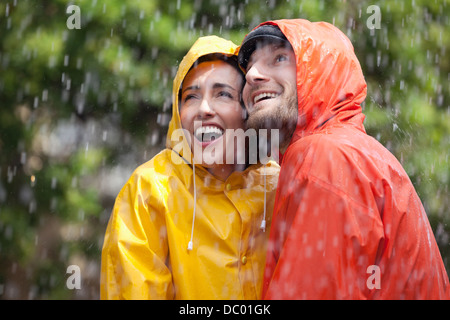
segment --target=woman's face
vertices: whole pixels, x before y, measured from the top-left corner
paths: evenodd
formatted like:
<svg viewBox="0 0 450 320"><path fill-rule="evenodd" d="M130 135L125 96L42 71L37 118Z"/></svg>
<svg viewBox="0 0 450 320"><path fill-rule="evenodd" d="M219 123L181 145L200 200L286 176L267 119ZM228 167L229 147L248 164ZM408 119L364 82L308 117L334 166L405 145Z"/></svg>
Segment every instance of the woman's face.
<svg viewBox="0 0 450 320"><path fill-rule="evenodd" d="M189 71L183 82L180 105L180 115L182 127L190 133L191 145L194 155L194 161L204 166L215 176L224 180L237 169L235 161L227 161L226 152L232 152L236 161L236 153L235 139L229 138L229 133L233 134L235 130L244 128L244 112L240 102L241 89L243 84L243 77L234 67L221 60L215 60L201 63Z"/></svg>

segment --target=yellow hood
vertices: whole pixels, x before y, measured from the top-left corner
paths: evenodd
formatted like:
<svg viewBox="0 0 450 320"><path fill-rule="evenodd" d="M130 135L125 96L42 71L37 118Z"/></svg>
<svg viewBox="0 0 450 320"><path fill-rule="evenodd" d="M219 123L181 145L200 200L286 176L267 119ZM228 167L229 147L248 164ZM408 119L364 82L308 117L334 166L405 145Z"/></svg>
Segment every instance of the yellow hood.
<svg viewBox="0 0 450 320"><path fill-rule="evenodd" d="M238 46L232 42L216 36L206 36L200 38L196 41L180 63L178 70L173 82L172 103L172 118L170 122L166 140L166 147L175 151L191 164L192 157L191 150L187 142L186 136L179 134L174 135L174 132L182 128L179 113L179 108L178 93L185 77L192 66L200 57L210 54L219 53L232 56L238 54ZM188 152L190 154L182 154Z"/></svg>

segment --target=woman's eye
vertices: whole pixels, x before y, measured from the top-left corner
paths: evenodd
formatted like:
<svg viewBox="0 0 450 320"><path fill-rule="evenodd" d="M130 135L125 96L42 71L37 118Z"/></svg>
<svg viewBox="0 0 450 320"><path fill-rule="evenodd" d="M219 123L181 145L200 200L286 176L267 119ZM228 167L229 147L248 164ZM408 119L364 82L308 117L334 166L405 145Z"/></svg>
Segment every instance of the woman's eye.
<svg viewBox="0 0 450 320"><path fill-rule="evenodd" d="M183 100L183 102L186 102L191 99L195 98L195 95L191 94L188 94L188 96L187 94Z"/></svg>
<svg viewBox="0 0 450 320"><path fill-rule="evenodd" d="M233 95L229 92L225 91L220 91L218 94L219 97L225 97L233 99Z"/></svg>

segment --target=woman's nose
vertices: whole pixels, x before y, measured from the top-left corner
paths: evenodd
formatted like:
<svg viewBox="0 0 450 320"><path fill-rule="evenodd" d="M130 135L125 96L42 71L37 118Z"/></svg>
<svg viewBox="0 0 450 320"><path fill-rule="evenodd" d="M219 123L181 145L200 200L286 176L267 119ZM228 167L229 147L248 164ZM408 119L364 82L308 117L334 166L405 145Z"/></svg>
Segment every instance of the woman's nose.
<svg viewBox="0 0 450 320"><path fill-rule="evenodd" d="M203 98L200 104L198 111L198 116L201 118L209 117L215 115L215 111L213 106L209 100L210 99Z"/></svg>

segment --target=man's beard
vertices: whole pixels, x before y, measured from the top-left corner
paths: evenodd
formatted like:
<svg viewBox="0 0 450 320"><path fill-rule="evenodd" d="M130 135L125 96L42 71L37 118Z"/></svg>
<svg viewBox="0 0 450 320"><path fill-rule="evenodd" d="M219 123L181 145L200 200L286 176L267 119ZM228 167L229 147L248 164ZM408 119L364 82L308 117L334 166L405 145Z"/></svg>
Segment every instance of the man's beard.
<svg viewBox="0 0 450 320"><path fill-rule="evenodd" d="M269 144L271 140L271 129L279 129L279 147L281 152L284 153L291 140L297 124L298 112L298 106L297 97L295 96L288 99L285 104L276 106L275 108L258 109L253 112L248 112L248 118L246 122L247 129L255 129L258 133L260 129L267 129Z"/></svg>

